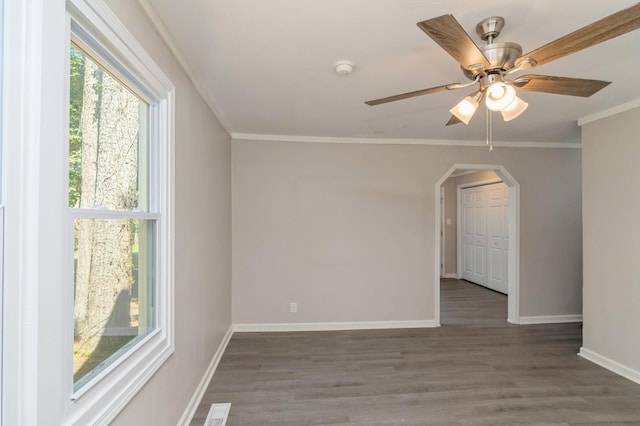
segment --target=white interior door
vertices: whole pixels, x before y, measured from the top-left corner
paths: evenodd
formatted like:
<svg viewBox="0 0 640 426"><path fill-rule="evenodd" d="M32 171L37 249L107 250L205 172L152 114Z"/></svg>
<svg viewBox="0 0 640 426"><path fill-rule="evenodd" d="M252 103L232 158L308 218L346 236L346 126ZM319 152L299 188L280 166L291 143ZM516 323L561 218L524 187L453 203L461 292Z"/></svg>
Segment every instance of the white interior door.
<svg viewBox="0 0 640 426"><path fill-rule="evenodd" d="M508 290L508 272L507 268L508 252L508 187L503 183L461 189L461 222L462 235L461 242L462 278L506 294Z"/></svg>
<svg viewBox="0 0 640 426"><path fill-rule="evenodd" d="M463 266L462 271L462 278L466 279L475 283L487 286L487 279L486 268L487 260L486 251L487 247L486 228L486 204L485 193L482 187L471 188L463 189L461 193L462 203L462 228L463 232L462 239L463 250L462 261Z"/></svg>
<svg viewBox="0 0 640 426"><path fill-rule="evenodd" d="M506 294L508 292L507 279L507 270L508 230L507 226L508 206L508 198L505 201L505 193L508 196L508 187L503 183L486 186L487 198L487 248L488 262L487 287Z"/></svg>

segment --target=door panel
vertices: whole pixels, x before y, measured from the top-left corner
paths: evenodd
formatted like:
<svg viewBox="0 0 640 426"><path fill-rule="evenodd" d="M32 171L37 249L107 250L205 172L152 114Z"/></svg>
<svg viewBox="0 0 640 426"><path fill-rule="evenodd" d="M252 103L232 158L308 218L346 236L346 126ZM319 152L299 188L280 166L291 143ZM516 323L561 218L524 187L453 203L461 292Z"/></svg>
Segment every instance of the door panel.
<svg viewBox="0 0 640 426"><path fill-rule="evenodd" d="M488 252L489 252L489 281L498 280L502 280L503 260L503 254L501 249L489 248Z"/></svg>
<svg viewBox="0 0 640 426"><path fill-rule="evenodd" d="M503 182L499 184L491 185L485 187L489 194L488 209L488 245L491 249L490 258L488 263L489 275L487 282L487 286L492 289L506 294L508 290L506 270L507 258L506 252L507 242L506 237L508 234L505 224L506 214L508 211L505 207L505 193L509 190Z"/></svg>
<svg viewBox="0 0 640 426"><path fill-rule="evenodd" d="M486 276L485 272L486 258L485 259L486 248L480 244L476 244L473 248L473 281L483 285L486 281Z"/></svg>
<svg viewBox="0 0 640 426"><path fill-rule="evenodd" d="M475 210L471 207L463 207L463 235L472 239L474 230L474 221L472 216Z"/></svg>
<svg viewBox="0 0 640 426"><path fill-rule="evenodd" d="M462 273L463 277L471 277L473 272L473 246L469 244L463 244L463 268ZM469 278L464 278L467 279Z"/></svg>
<svg viewBox="0 0 640 426"><path fill-rule="evenodd" d="M462 190L461 194L463 215L462 222L463 236L462 234L463 254L463 265L462 278L485 286L487 281L486 274L486 263L487 259L486 254L486 203L484 191L480 188L469 188Z"/></svg>

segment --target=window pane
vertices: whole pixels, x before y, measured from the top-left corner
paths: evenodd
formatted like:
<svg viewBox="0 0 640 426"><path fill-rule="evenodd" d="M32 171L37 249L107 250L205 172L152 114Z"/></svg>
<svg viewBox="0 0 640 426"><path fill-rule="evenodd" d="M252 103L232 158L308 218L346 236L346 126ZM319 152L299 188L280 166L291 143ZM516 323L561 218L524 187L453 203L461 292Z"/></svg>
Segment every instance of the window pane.
<svg viewBox="0 0 640 426"><path fill-rule="evenodd" d="M155 220L101 219L75 219L74 224L74 292L74 390L79 388L117 358L143 336L155 328L153 260L154 256Z"/></svg>
<svg viewBox="0 0 640 426"><path fill-rule="evenodd" d="M115 210L148 210L147 136L148 118L148 105L77 47L72 45L70 53L69 168L69 206L85 208L100 207Z"/></svg>

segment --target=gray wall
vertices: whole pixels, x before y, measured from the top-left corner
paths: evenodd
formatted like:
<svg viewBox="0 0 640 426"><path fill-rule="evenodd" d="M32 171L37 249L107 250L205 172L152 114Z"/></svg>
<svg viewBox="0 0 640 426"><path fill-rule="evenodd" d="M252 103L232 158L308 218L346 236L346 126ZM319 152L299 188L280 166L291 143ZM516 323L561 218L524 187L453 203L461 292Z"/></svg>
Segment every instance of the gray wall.
<svg viewBox="0 0 640 426"><path fill-rule="evenodd" d="M454 163L503 164L521 185L521 297L520 314L524 316L580 314L582 305L581 190L580 149L498 148L492 153L482 147L340 144L251 141L234 140L232 144L233 233L233 323L269 323L426 320L434 320L435 214L436 183ZM289 314L289 302L299 303L298 314Z"/></svg>
<svg viewBox="0 0 640 426"><path fill-rule="evenodd" d="M148 424L159 425L175 425L185 410L231 323L231 155L230 138L203 102L190 81L154 31L136 1L109 0L109 5L176 86L175 199L175 254L175 311L176 351L116 419L115 424L122 425Z"/></svg>
<svg viewBox="0 0 640 426"><path fill-rule="evenodd" d="M639 219L640 215L640 169L637 164L640 157L640 107L626 112L584 125L582 131L583 155L584 290L584 314L583 347L632 369L640 376L640 304L640 273L634 270L624 272L628 266L636 263L640 257Z"/></svg>
<svg viewBox="0 0 640 426"><path fill-rule="evenodd" d="M482 181L499 179L498 175L492 171L480 171L446 179L442 185L445 191L445 219L450 219L450 224L445 224L445 274L457 274L457 224L458 220L457 215L457 186Z"/></svg>

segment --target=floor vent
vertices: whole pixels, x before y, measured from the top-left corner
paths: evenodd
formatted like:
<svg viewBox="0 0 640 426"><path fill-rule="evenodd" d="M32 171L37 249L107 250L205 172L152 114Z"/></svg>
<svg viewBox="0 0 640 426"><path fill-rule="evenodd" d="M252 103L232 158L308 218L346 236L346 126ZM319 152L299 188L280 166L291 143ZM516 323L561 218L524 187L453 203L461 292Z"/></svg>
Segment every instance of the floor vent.
<svg viewBox="0 0 640 426"><path fill-rule="evenodd" d="M222 403L218 404L212 404L206 419L204 426L225 426L226 422L230 409L231 403Z"/></svg>

